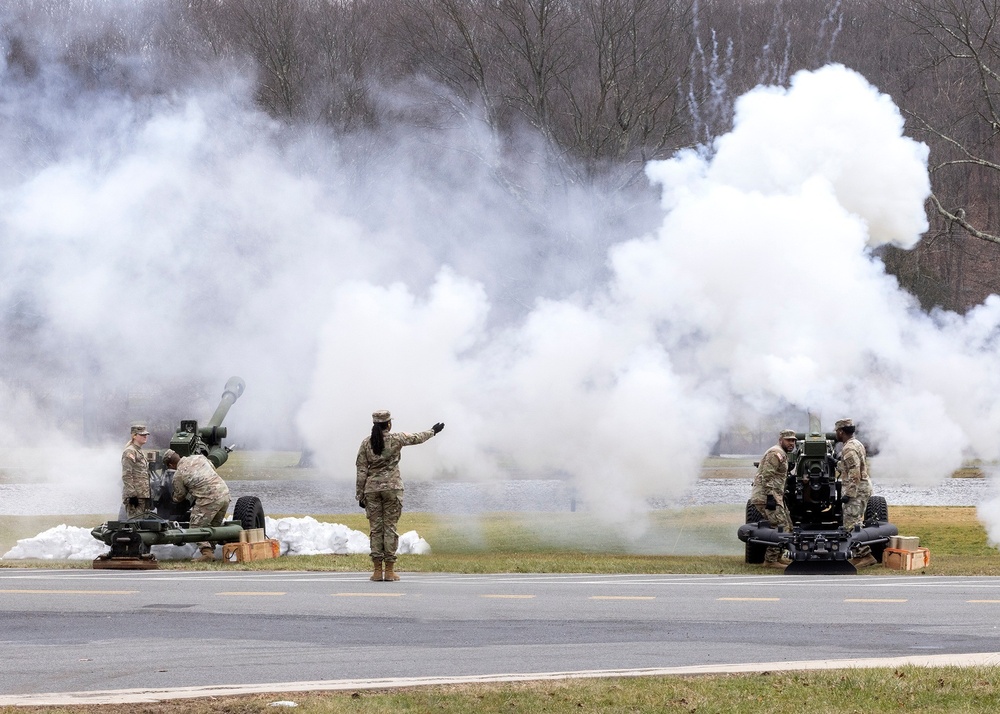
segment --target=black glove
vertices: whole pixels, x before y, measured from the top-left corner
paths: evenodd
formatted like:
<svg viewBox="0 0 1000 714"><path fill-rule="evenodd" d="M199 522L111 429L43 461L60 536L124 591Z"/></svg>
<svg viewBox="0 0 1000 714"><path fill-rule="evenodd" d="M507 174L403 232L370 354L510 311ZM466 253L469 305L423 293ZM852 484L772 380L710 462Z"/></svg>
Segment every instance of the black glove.
<svg viewBox="0 0 1000 714"><path fill-rule="evenodd" d="M363 497L358 500L360 508L365 509L366 509L366 499Z"/></svg>
<svg viewBox="0 0 1000 714"><path fill-rule="evenodd" d="M135 507L139 506L139 498L135 496L134 496L127 498L127 502L129 506Z"/></svg>
<svg viewBox="0 0 1000 714"><path fill-rule="evenodd" d="M436 434L443 430L444 426L445 426L444 423L439 422L439 423L434 424L432 428L433 432Z"/></svg>
<svg viewBox="0 0 1000 714"><path fill-rule="evenodd" d="M773 510L777 508L777 503L775 498L772 494L768 494L766 500L765 506L766 510Z"/></svg>
<svg viewBox="0 0 1000 714"><path fill-rule="evenodd" d="M843 495L840 500L841 504L846 504L851 501L851 497L848 495Z"/></svg>

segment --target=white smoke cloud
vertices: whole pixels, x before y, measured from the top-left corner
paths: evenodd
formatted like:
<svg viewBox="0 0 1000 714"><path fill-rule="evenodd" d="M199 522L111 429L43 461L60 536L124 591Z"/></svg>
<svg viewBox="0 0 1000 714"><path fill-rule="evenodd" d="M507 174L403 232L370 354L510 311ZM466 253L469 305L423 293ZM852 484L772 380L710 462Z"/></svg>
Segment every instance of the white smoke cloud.
<svg viewBox="0 0 1000 714"><path fill-rule="evenodd" d="M927 227L923 204L929 192L926 147L904 136L902 117L892 102L850 69L832 66L795 75L789 87L760 87L739 100L733 131L719 139L710 157L684 151L672 160L650 163L647 174L662 190L663 222L652 235L624 237L608 252L612 278L595 294L564 300L538 300L524 322L502 329L484 330L486 305L478 288L444 272L426 301L402 288L380 295L367 290L363 320L356 320L356 302L342 297L335 301L317 363L318 392L341 397L335 411L311 404L304 429L336 462L349 463L359 440L343 437L374 409L405 405L394 426L414 431L441 417L450 424L442 437L406 454L407 473L421 477L440 469L473 477L514 464L532 473L568 473L589 505L611 518L631 519L650 494L679 494L696 478L709 446L742 404L776 414L792 406L823 414L826 430L841 416L852 416L879 444L876 479L928 485L948 476L967 456L996 457L998 432L997 381L988 370L995 354L999 301L992 299L967 315L925 314L869 250L883 244L913 247ZM428 312L444 314L456 330L426 334ZM474 305L475 320L454 310L462 302ZM358 350L375 355L367 369L357 358ZM400 345L401 323L417 332ZM350 342L334 337L350 331Z"/></svg>
<svg viewBox="0 0 1000 714"><path fill-rule="evenodd" d="M141 54L101 60L107 72L132 73L131 94L88 83L87 68L65 61L65 53L99 39L110 23L142 23L143 9L84 8L86 19L75 20L72 4L51 3L37 9L4 8L3 57L13 57L12 42L21 37L34 69L8 62L0 67L0 174L0 356L5 365L0 392L0 448L37 448L50 440L56 422L65 451L94 445L120 451L131 421L165 422L167 417L204 419L212 413L228 376L243 376L248 388L227 419L231 441L268 448L297 448L304 443L294 418L308 393L322 327L329 322L331 291L349 298L360 282L423 293L446 263L455 267L457 283L478 282L490 295L490 319L501 322L538 296L587 289L603 266L604 226L648 223L654 201L621 218L621 205L635 197L610 196L584 218L578 207L595 205L592 194L574 188L547 193L537 166L515 175L526 195L513 195L494 180L502 159L482 131L436 131L432 136L386 132L338 139L320 127L296 127L272 120L254 107L253 82L223 64L191 76L189 84L157 92L156 70L170 61ZM448 353L467 313L444 289L436 308L458 310L456 327L428 314L422 326L444 338L429 338L428 362ZM104 467L111 486L117 481L117 456ZM37 463L52 480L64 480L64 471ZM335 392L325 396L331 408L343 403ZM408 404L394 389L392 405ZM119 435L108 435L107 424L116 423ZM352 342L350 330L336 337Z"/></svg>

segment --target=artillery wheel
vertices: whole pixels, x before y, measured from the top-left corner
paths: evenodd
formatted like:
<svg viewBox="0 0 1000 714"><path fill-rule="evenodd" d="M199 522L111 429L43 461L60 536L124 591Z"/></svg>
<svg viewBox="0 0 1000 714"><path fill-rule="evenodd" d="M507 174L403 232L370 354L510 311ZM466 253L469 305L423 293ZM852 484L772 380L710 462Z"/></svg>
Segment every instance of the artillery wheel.
<svg viewBox="0 0 1000 714"><path fill-rule="evenodd" d="M866 507L865 518L865 525L876 525L880 522L888 522L888 507L886 499L880 496L871 496ZM883 562L884 551L887 546L886 544L870 546L871 554L879 563Z"/></svg>
<svg viewBox="0 0 1000 714"><path fill-rule="evenodd" d="M233 519L239 522L244 530L259 529L265 528L265 517L262 505L260 499L255 496L245 496L239 498L234 506Z"/></svg>
<svg viewBox="0 0 1000 714"><path fill-rule="evenodd" d="M880 496L871 496L866 506L864 521L866 525L873 525L879 522L888 522L888 506L885 498Z"/></svg>
<svg viewBox="0 0 1000 714"><path fill-rule="evenodd" d="M764 563L767 547L746 542L745 545L745 562L749 564L759 564ZM760 512L752 502L748 500L746 507L746 523L757 523L768 520Z"/></svg>

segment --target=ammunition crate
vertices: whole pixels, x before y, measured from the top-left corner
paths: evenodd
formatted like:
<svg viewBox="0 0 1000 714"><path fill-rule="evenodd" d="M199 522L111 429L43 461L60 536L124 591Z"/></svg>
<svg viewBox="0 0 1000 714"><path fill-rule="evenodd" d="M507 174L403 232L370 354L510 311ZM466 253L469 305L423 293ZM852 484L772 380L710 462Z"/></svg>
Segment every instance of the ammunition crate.
<svg viewBox="0 0 1000 714"><path fill-rule="evenodd" d="M223 545L222 561L227 562L243 562L277 558L280 554L280 542L276 539L267 539L262 541L229 543Z"/></svg>
<svg viewBox="0 0 1000 714"><path fill-rule="evenodd" d="M906 550L894 548L886 548L883 553L883 565L887 568L901 570L914 570L929 566L930 562L930 553L927 548L919 547L914 550Z"/></svg>
<svg viewBox="0 0 1000 714"><path fill-rule="evenodd" d="M889 548L908 551L916 551L919 546L919 537L913 536L891 536L888 546Z"/></svg>

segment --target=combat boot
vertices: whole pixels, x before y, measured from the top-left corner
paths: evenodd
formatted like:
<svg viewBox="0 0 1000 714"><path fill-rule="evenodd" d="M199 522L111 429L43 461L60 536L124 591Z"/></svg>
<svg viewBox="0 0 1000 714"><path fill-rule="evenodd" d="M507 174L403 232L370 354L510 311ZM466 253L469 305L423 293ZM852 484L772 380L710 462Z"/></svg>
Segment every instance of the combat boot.
<svg viewBox="0 0 1000 714"><path fill-rule="evenodd" d="M869 567L874 565L878 562L874 556L870 554L862 557L850 559L849 562L857 568Z"/></svg>
<svg viewBox="0 0 1000 714"><path fill-rule="evenodd" d="M383 578L384 581L399 581L400 577L394 573L394 562L390 561L385 561L385 570Z"/></svg>
<svg viewBox="0 0 1000 714"><path fill-rule="evenodd" d="M215 559L214 552L214 548L210 547L200 547L200 555L192 559L195 561L201 562L214 561Z"/></svg>
<svg viewBox="0 0 1000 714"><path fill-rule="evenodd" d="M380 558L373 558L373 573L370 578L371 581L379 582L383 580L383 560Z"/></svg>
<svg viewBox="0 0 1000 714"><path fill-rule="evenodd" d="M763 567L784 570L787 568L788 564L777 561L767 561L763 563Z"/></svg>

